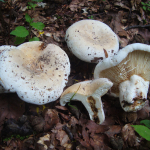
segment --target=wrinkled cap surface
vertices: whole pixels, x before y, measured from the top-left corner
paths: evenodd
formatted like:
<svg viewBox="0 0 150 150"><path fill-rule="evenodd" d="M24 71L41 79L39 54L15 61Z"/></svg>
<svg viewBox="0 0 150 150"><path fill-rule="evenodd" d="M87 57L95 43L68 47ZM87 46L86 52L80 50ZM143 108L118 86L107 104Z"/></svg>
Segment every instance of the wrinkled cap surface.
<svg viewBox="0 0 150 150"><path fill-rule="evenodd" d="M114 55L114 53L117 53L119 49L119 43L117 35L115 34L109 26L99 21L95 20L89 20L91 19L87 20L82 20L75 23L68 28L66 32L65 40L70 51L77 57L82 60L86 62L91 62L96 63L106 58L110 57Z"/></svg>
<svg viewBox="0 0 150 150"><path fill-rule="evenodd" d="M1 71L0 78L0 84L8 91L13 92L17 92L18 96L23 100L29 103L37 104L40 105L48 103L52 101L55 101L61 94L68 80L68 77L70 73L70 64L69 59L66 53L59 47L53 44L48 44L46 47L43 42L35 41L33 42L28 42L21 45L14 49L9 50L7 51L3 51L0 56L0 73Z"/></svg>

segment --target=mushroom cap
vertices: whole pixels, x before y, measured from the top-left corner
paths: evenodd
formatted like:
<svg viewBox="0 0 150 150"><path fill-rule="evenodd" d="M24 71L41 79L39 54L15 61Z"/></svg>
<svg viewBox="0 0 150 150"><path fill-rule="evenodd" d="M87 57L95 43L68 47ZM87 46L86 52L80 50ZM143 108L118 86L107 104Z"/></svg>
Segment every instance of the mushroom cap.
<svg viewBox="0 0 150 150"><path fill-rule="evenodd" d="M146 81L150 81L150 71L149 67L150 63L150 46L145 44L137 43L132 44L128 45L119 51L115 56L110 59L106 59L96 65L94 72L94 77L95 79L100 78L106 78L110 79L113 83L113 87L111 89L111 93L115 96L119 96L119 84L123 82L124 81L129 80L131 76L136 75L140 76L141 77Z"/></svg>
<svg viewBox="0 0 150 150"><path fill-rule="evenodd" d="M16 48L16 46L7 45L4 45L0 46L0 54L4 51L10 50Z"/></svg>
<svg viewBox="0 0 150 150"><path fill-rule="evenodd" d="M37 41L33 41L35 42L29 42L22 44L16 48L7 51L3 51L0 56L0 73L1 71L0 78L0 84L8 91L12 92L16 92L21 99L29 103L37 104L40 105L48 103L52 101L55 101L61 94L68 80L68 77L70 73L70 64L69 59L66 53L59 47L53 44L48 44L46 47L43 42Z"/></svg>
<svg viewBox="0 0 150 150"><path fill-rule="evenodd" d="M4 45L0 46L0 54L4 51L10 50L16 48L15 46L7 45ZM10 91L5 90L3 86L1 84L0 87L0 93L8 93ZM1 80L1 79L0 78L0 80Z"/></svg>
<svg viewBox="0 0 150 150"><path fill-rule="evenodd" d="M105 119L105 117L103 109L103 105L101 101L101 96L102 96L107 93L108 90L112 87L113 83L107 79L105 78L102 78L98 79L92 80L80 82L73 85L66 89L62 94L60 99L60 103L63 107L67 102L70 102L70 100L74 100L81 101L87 110L89 114L91 120L95 121L96 123L101 124Z"/></svg>
<svg viewBox="0 0 150 150"><path fill-rule="evenodd" d="M110 57L114 55L114 53L118 52L119 48L119 43L117 35L115 34L109 26L97 20L93 20L87 19L89 20L82 20L75 23L68 28L66 32L65 40L70 51L77 57L82 60L86 62L90 62L97 63L105 58Z"/></svg>

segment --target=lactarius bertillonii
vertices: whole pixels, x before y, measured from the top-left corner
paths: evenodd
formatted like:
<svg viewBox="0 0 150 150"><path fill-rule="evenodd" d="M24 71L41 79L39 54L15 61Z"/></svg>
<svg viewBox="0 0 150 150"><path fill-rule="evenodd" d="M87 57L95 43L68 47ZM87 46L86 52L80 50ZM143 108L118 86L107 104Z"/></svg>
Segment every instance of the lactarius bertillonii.
<svg viewBox="0 0 150 150"><path fill-rule="evenodd" d="M66 89L62 94L60 99L60 103L63 107L67 102L70 102L70 100L76 100L82 102L82 103L88 112L89 114L90 119L94 121L99 124L103 123L103 122L105 119L105 115L103 109L103 105L101 100L101 96L102 96L107 93L108 90L112 87L113 83L107 79L105 78L100 78L98 79L92 80L80 82L73 85Z"/></svg>
<svg viewBox="0 0 150 150"><path fill-rule="evenodd" d="M53 44L49 44L45 46L43 42L35 41L33 42L29 42L22 44L16 48L5 50L0 54L0 83L3 87L6 90L10 92L16 92L20 98L26 102L40 105L48 103L57 100L63 92L63 88L65 87L68 80L68 77L70 73L70 64L69 59L66 53L59 47Z"/></svg>
<svg viewBox="0 0 150 150"><path fill-rule="evenodd" d="M127 46L120 50L114 57L110 59L106 59L103 61L97 64L97 65L94 72L94 77L95 79L100 78L106 78L110 79L113 83L113 87L111 89L111 94L115 96L119 97L121 106L126 112L135 111L139 110L144 107L147 96L149 86L150 76L150 46L145 44L138 43L134 43Z"/></svg>
<svg viewBox="0 0 150 150"><path fill-rule="evenodd" d="M68 28L66 32L65 40L70 51L77 57L82 60L86 62L90 62L97 63L102 60L109 57L113 56L114 54L118 52L119 48L119 43L117 35L114 33L110 27L102 22L97 20L92 20L88 19L86 20L82 20L75 23Z"/></svg>

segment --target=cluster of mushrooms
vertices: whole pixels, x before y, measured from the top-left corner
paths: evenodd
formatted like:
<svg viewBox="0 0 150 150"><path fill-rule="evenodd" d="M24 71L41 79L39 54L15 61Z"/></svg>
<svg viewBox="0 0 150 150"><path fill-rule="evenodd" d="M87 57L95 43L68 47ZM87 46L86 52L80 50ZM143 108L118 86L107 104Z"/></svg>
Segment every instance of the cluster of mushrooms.
<svg viewBox="0 0 150 150"><path fill-rule="evenodd" d="M73 85L68 88L63 92L63 89L66 85L70 71L70 63L67 54L59 47L53 44L48 44L46 47L43 42L28 42L16 47L14 46L0 46L0 93L11 92L16 92L21 99L27 102L40 105L48 103L57 100L60 96L60 104L63 106L71 100L76 100L81 101L89 113L90 119L99 124L103 123L105 119L101 97L111 89L110 95L117 97L119 97L120 103L124 111L129 112L133 111L134 112L143 108L146 102L150 78L150 46L145 44L138 43L130 44L119 51L119 41L117 35L113 32L109 26L99 21L90 19L76 22L67 29L66 33L65 40L70 51L78 58L89 63L97 63L94 72L94 79L92 80L80 82Z"/></svg>

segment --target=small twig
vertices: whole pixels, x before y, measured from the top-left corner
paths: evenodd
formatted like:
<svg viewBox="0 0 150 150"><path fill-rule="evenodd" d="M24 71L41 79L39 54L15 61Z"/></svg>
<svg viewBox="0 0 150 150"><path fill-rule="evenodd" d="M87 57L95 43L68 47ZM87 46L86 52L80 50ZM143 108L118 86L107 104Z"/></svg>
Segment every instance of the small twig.
<svg viewBox="0 0 150 150"><path fill-rule="evenodd" d="M145 28L150 27L150 24L146 25L140 25L130 26L124 29L125 31L129 30L133 28Z"/></svg>

